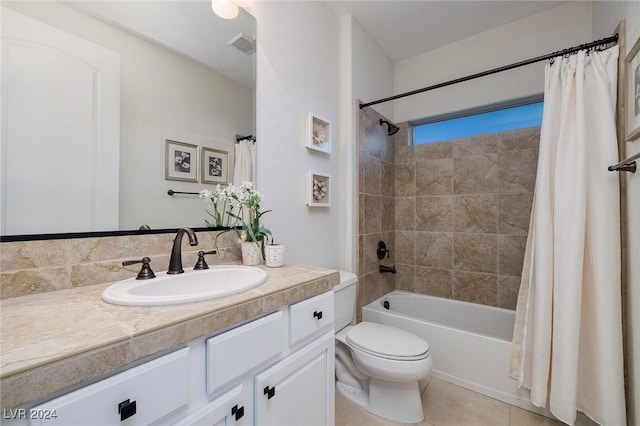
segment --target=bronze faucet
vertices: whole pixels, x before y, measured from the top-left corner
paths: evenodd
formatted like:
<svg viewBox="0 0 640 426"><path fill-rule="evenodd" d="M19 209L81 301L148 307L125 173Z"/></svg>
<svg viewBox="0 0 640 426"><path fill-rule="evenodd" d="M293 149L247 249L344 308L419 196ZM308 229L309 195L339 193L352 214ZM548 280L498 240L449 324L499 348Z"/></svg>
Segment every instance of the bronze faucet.
<svg viewBox="0 0 640 426"><path fill-rule="evenodd" d="M182 264L181 249L181 245L184 233L185 234L186 232L189 238L189 243L192 247L198 245L198 240L194 231L190 228L181 228L177 233L175 237L171 254L169 266L167 274L179 274L184 272Z"/></svg>

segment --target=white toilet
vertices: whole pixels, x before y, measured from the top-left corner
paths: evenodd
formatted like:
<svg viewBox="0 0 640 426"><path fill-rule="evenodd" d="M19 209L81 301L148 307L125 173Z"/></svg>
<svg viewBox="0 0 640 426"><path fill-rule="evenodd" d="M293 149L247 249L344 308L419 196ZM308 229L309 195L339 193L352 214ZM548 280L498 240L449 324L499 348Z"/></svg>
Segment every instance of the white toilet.
<svg viewBox="0 0 640 426"><path fill-rule="evenodd" d="M362 322L352 326L356 305L356 288L357 276L351 273L340 271L340 284L334 288L336 345L336 387L343 396L376 415L398 422L409 423L418 423L424 419L418 381L428 376L431 371L433 364L429 351L428 343L416 335L394 327L370 322Z"/></svg>

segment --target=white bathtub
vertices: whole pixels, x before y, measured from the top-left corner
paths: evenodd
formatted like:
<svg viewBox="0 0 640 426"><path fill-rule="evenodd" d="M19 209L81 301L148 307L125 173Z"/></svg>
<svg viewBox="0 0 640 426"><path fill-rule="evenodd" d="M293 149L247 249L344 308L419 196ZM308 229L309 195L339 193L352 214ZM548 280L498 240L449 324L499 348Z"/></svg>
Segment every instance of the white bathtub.
<svg viewBox="0 0 640 426"><path fill-rule="evenodd" d="M538 408L530 403L528 390L518 389L516 381L508 377L510 347L515 316L515 311L402 291L394 291L363 307L363 320L390 325L409 331L425 339L428 343L434 364L432 376L450 382L515 406L549 416L549 411ZM389 302L389 310L384 307L384 302Z"/></svg>

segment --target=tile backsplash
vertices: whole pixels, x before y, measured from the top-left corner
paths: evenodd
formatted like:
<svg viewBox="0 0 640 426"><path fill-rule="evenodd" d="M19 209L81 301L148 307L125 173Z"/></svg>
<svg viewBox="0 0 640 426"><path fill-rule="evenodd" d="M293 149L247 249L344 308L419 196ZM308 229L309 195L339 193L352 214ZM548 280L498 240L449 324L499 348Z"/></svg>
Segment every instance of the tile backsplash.
<svg viewBox="0 0 640 426"><path fill-rule="evenodd" d="M67 239L59 239L0 243L0 299L8 298L69 288L114 281L135 277L140 269L140 264L122 267L123 260L138 260L146 256L151 258L151 267L156 273L167 270L175 233L142 235ZM219 236L217 243L219 255L210 255L206 258L209 265L239 261L241 257L238 239L234 232L226 232ZM220 231L199 231L197 235L199 242L198 246L189 246L186 235L182 242L183 264L185 268L193 266L197 260L197 251L208 251L216 248L216 237Z"/></svg>

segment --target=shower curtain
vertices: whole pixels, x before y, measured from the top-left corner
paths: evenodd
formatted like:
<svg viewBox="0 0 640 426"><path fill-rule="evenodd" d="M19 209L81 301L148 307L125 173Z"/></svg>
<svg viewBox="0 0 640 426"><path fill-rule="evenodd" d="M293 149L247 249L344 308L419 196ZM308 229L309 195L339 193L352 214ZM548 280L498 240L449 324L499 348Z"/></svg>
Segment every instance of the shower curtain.
<svg viewBox="0 0 640 426"><path fill-rule="evenodd" d="M243 139L237 142L235 146L235 163L233 181L234 185L240 185L244 182L252 182L255 187L256 167L256 160L255 143L252 139L248 138L247 139Z"/></svg>
<svg viewBox="0 0 640 426"><path fill-rule="evenodd" d="M535 191L517 306L510 375L518 380L519 385L531 390L531 402L537 406L549 406L551 412L564 423L574 425L578 410L603 426L626 425L625 414L621 310L621 273L619 192L618 174L607 171L607 166L618 162L615 120L618 46L600 52L579 52L573 56L558 58L546 67L544 107Z"/></svg>

